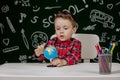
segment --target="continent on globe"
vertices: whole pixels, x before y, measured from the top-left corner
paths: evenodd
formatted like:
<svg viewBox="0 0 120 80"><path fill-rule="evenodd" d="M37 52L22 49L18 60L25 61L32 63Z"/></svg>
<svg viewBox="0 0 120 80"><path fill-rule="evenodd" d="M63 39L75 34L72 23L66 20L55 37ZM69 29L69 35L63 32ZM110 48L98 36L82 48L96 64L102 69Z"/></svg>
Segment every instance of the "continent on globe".
<svg viewBox="0 0 120 80"><path fill-rule="evenodd" d="M52 46L49 46L45 48L44 51L44 56L48 59L50 60L55 58L58 57L58 53L56 48Z"/></svg>

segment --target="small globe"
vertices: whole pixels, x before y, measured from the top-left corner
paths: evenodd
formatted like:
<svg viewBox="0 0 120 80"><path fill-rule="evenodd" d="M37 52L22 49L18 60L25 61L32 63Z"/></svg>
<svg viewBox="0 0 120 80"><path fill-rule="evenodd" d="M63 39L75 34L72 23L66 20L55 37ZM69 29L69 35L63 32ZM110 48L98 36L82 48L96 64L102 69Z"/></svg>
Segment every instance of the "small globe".
<svg viewBox="0 0 120 80"><path fill-rule="evenodd" d="M44 55L48 60L49 58L49 60L54 58L58 56L58 53L55 47L51 46L49 46L45 48L44 51Z"/></svg>

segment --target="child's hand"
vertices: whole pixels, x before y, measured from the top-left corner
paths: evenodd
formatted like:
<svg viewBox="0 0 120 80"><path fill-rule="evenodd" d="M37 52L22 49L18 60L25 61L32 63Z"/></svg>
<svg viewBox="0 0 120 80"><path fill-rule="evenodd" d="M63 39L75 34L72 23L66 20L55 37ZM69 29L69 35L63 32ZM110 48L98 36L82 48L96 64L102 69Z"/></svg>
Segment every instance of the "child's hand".
<svg viewBox="0 0 120 80"><path fill-rule="evenodd" d="M67 65L67 61L63 59L56 58L52 60L51 63L52 65L56 65L58 67Z"/></svg>
<svg viewBox="0 0 120 80"><path fill-rule="evenodd" d="M45 43L42 44L37 47L38 48L34 50L35 54L37 55L35 56L41 56L39 55L43 54Z"/></svg>

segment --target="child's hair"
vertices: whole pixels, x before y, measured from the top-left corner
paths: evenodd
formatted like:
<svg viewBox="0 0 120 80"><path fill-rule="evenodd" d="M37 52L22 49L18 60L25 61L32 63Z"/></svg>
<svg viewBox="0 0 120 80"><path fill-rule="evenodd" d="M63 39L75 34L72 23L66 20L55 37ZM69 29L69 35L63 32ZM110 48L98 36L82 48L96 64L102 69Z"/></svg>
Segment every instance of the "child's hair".
<svg viewBox="0 0 120 80"><path fill-rule="evenodd" d="M55 16L55 20L57 18L61 18L69 20L72 24L73 27L76 27L76 22L72 14L66 11L62 11L64 12L57 12L59 13Z"/></svg>

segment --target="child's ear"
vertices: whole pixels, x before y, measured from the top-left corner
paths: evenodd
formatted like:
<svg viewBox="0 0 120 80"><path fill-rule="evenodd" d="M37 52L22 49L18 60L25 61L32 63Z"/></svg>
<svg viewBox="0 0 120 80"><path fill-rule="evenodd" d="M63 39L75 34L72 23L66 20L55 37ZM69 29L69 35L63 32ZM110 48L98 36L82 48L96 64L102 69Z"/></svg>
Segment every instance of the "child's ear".
<svg viewBox="0 0 120 80"><path fill-rule="evenodd" d="M72 31L73 34L76 33L77 29L75 26L73 29L73 33Z"/></svg>

